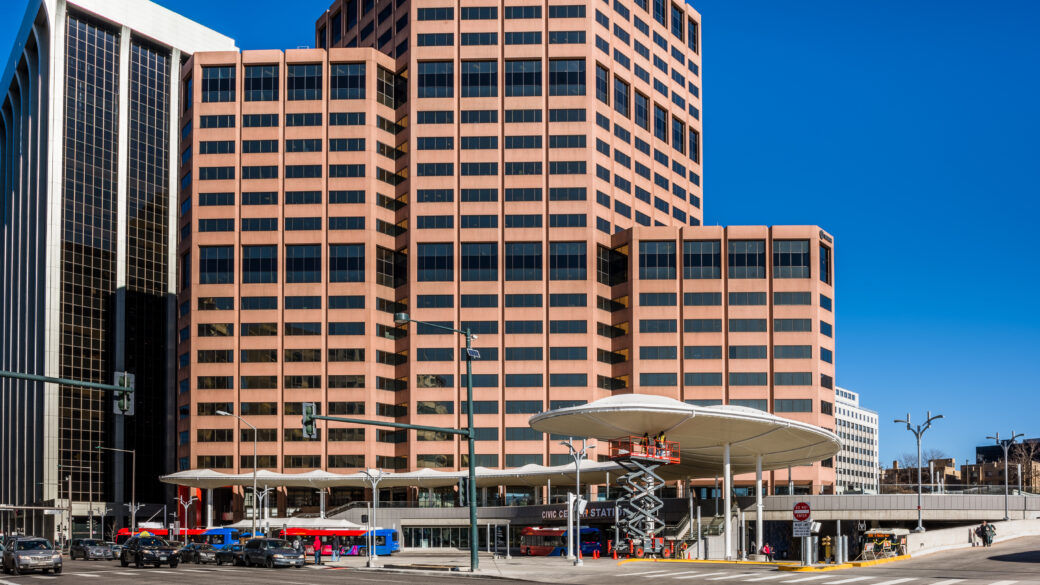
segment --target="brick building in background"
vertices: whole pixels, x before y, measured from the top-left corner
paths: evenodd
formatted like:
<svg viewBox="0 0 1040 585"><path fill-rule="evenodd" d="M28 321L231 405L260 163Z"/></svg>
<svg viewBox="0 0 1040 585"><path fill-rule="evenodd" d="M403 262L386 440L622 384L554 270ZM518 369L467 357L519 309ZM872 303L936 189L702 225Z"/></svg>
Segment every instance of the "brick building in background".
<svg viewBox="0 0 1040 585"><path fill-rule="evenodd" d="M319 49L198 53L182 69L183 104L181 146L178 420L178 467L251 472L253 431L217 410L241 415L259 428L259 467L276 471L460 469L470 464L459 441L433 433L320 423L321 441L301 440L300 402L317 402L323 413L441 426L464 424L465 383L460 338L421 325L395 326L392 313L409 312L414 319L473 329L481 358L473 364L478 466L499 467L570 462L558 438L535 433L526 423L533 413L628 392L660 394L697 404L740 404L834 429L833 239L817 226L702 227L699 14L684 4L563 3L426 1L337 3L317 21ZM836 478L830 461L793 470L798 491L830 491ZM314 490L290 488L278 496L281 513L318 504ZM216 505L225 518L242 514L242 500L218 489ZM767 473L770 489L787 490L787 470ZM333 489L331 505L364 496L360 491ZM410 488L396 488L392 499L416 497Z"/></svg>

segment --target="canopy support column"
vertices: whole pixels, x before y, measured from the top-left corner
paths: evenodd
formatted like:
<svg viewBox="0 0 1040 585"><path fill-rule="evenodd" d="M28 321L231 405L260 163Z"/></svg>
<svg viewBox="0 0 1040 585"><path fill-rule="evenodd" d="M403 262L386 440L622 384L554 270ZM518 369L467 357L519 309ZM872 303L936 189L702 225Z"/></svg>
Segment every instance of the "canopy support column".
<svg viewBox="0 0 1040 585"><path fill-rule="evenodd" d="M730 442L724 445L723 463L724 517L724 558L729 561L732 557L732 520L731 516L732 512L732 503L731 499L732 483L730 453Z"/></svg>
<svg viewBox="0 0 1040 585"><path fill-rule="evenodd" d="M213 505L214 492L213 488L208 488L206 491L206 524L207 528L213 528L213 521L214 503Z"/></svg>
<svg viewBox="0 0 1040 585"><path fill-rule="evenodd" d="M763 545L763 510L762 487L762 454L756 455L756 477L755 490L756 512L755 539L756 551L759 555Z"/></svg>

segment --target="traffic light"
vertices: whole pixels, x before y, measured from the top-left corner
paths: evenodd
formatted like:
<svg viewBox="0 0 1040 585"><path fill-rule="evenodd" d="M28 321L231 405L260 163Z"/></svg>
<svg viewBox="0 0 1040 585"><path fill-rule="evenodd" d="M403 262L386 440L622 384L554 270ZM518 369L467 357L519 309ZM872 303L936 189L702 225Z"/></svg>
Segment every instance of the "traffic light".
<svg viewBox="0 0 1040 585"><path fill-rule="evenodd" d="M468 506L469 486L469 482L468 477L460 477L458 485L459 495L459 506L461 507Z"/></svg>
<svg viewBox="0 0 1040 585"><path fill-rule="evenodd" d="M132 391L120 391L114 392L114 396L113 413L121 415L134 415L134 400L135 374L124 372L115 372L115 378L114 385L130 389Z"/></svg>
<svg viewBox="0 0 1040 585"><path fill-rule="evenodd" d="M305 439L317 439L318 436L314 417L316 410L314 402L304 402L302 405L302 434Z"/></svg>

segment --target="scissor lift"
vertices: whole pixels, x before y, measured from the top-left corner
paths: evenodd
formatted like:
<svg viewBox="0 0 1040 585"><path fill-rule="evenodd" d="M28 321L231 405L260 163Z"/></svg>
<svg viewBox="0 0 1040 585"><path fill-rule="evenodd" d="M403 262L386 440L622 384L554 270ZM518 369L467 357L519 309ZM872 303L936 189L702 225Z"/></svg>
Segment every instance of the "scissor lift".
<svg viewBox="0 0 1040 585"><path fill-rule="evenodd" d="M664 525L657 516L664 503L655 493L665 482L654 472L658 466L679 463L679 444L675 442L659 442L652 439L630 437L610 442L609 458L628 472L616 481L625 493L617 501L618 512L616 538L612 546L617 555L641 558L647 556L661 556L664 551L664 539L656 535Z"/></svg>

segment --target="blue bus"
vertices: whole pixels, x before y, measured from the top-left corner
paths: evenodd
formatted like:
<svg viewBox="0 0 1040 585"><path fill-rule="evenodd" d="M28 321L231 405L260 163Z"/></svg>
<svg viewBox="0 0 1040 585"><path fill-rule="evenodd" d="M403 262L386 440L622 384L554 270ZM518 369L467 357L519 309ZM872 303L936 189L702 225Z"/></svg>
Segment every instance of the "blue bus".
<svg viewBox="0 0 1040 585"><path fill-rule="evenodd" d="M212 528L204 531L203 534L205 541L217 549L224 549L236 544L240 544L246 534L237 529L231 528Z"/></svg>

